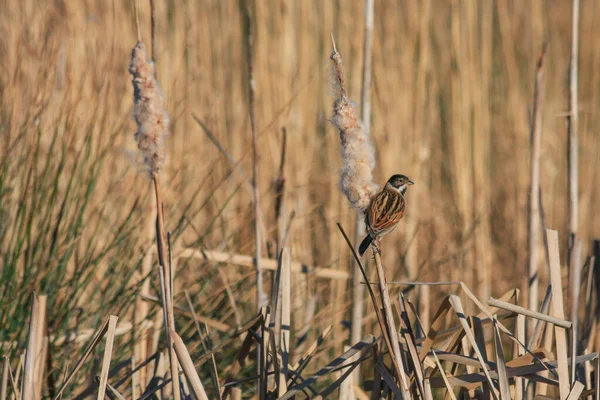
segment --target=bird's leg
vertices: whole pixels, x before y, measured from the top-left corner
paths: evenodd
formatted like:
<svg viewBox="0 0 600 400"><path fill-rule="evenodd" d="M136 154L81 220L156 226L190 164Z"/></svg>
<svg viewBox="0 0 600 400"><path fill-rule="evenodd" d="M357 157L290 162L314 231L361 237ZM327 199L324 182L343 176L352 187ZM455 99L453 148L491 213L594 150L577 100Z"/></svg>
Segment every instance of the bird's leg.
<svg viewBox="0 0 600 400"><path fill-rule="evenodd" d="M380 255L381 255L381 251L380 242L378 238L374 238L376 239L373 239L372 244L374 254L377 253Z"/></svg>

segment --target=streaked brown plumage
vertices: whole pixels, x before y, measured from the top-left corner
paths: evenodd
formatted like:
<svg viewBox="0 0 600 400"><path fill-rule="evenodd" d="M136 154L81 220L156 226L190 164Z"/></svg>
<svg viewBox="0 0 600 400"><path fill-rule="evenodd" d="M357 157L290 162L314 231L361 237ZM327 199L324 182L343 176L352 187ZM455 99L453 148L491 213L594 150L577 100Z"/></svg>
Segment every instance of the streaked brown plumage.
<svg viewBox="0 0 600 400"><path fill-rule="evenodd" d="M404 216L406 204L405 199L406 190L408 186L414 184L409 178L403 175L398 174L392 176L387 182L383 189L374 196L365 212L365 222L368 234L362 242L359 248L360 255L363 255L374 240L377 241L395 229L398 223Z"/></svg>

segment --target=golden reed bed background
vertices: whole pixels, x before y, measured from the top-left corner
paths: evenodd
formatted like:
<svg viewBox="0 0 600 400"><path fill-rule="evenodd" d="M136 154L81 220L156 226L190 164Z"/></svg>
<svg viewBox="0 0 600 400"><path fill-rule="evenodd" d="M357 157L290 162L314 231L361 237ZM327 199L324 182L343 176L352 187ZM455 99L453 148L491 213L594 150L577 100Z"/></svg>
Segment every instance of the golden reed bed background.
<svg viewBox="0 0 600 400"><path fill-rule="evenodd" d="M375 1L372 138L377 150L376 180L382 184L393 173L404 173L416 182L408 194L407 214L397 230L383 241L383 260L390 280L463 280L483 299L527 284L527 208L530 153L529 126L537 55L547 40L541 167L542 196L547 227L560 231L562 255L566 254L567 212L567 148L568 72L570 49L571 3L543 1L415 1ZM72 165L79 136L92 132L95 147L83 156L93 161L99 148L109 149L88 208L95 211L79 234L76 246L85 249L87 237L102 241L133 208L140 223L152 207L149 181L136 155L129 60L136 38L132 1L23 1L3 1L0 16L0 123L2 158L13 164L29 165L34 140L40 134L42 160L56 156L50 152L52 132L69 139L73 148ZM330 81L330 33L334 34L345 65L349 95L358 102L360 98L363 43L363 2L323 1L255 1L254 6L256 98L261 202L266 231L265 253L275 256L274 181L278 174L283 126L287 129L284 208L287 214L294 213L288 239L294 261L351 271L350 254L335 224L339 222L351 233L355 215L338 189L339 136L328 120L332 113ZM157 1L157 70L172 122L166 166L162 175L168 229L174 229L184 212L183 233L174 244L177 249L188 246L253 255L252 199L243 182L191 116L196 114L250 177L252 164L242 12L237 1ZM600 96L599 4L585 1L581 4L579 78L579 172L579 231L587 256L592 239L600 236L600 143L598 103ZM349 318L351 285L309 279L294 284L304 307L311 298L317 300L318 318ZM203 265L189 261L176 280L176 287L204 287ZM132 261L149 247L148 228L132 231ZM143 40L150 44L149 5L139 0ZM255 296L240 285L234 292L241 302L252 303ZM242 269L230 279L248 279L245 287L252 291L252 270ZM94 293L77 292L79 306L85 312ZM13 200L25 195L22 181L16 180L10 192ZM112 276L126 275L140 264L119 265ZM90 281L89 292L112 284L104 278ZM539 257L542 289L548 283L543 256ZM69 183L61 180L57 190L64 195ZM347 336L347 332L336 329L337 340ZM72 296L68 288L60 288L62 296ZM439 296L442 290L433 288L431 294Z"/></svg>

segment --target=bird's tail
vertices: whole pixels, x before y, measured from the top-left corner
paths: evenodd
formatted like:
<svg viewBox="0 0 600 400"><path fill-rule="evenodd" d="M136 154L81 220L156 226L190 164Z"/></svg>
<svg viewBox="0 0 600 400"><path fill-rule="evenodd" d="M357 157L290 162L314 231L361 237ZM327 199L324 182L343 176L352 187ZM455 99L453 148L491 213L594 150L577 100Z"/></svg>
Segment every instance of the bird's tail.
<svg viewBox="0 0 600 400"><path fill-rule="evenodd" d="M364 254L371 244L373 240L373 238L369 235L367 235L363 241L361 243L359 247L359 253L361 257Z"/></svg>

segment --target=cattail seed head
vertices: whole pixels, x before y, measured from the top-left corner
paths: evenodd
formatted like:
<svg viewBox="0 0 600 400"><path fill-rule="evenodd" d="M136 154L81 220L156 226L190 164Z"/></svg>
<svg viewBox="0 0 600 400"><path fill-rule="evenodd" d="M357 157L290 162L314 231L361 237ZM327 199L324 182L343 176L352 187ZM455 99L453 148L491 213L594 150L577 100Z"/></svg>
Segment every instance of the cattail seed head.
<svg viewBox="0 0 600 400"><path fill-rule="evenodd" d="M134 90L134 109L133 113L137 126L137 130L134 137L144 158L144 162L150 173L156 173L164 166L166 154L165 143L168 134L169 116L165 108L164 94L155 78L153 62L147 62L145 46L140 42L133 48L129 70L133 77L132 82Z"/></svg>
<svg viewBox="0 0 600 400"><path fill-rule="evenodd" d="M342 166L340 173L340 189L346 196L353 207L363 210L367 208L378 187L373 181L373 171L375 167L375 151L367 131L357 115L356 109L352 103L348 100L344 89L340 54L334 51L332 58L338 83L340 87L340 97L334 101L334 113L331 122L340 130Z"/></svg>

